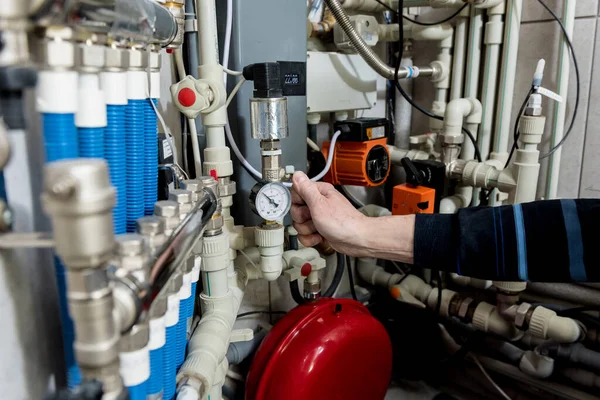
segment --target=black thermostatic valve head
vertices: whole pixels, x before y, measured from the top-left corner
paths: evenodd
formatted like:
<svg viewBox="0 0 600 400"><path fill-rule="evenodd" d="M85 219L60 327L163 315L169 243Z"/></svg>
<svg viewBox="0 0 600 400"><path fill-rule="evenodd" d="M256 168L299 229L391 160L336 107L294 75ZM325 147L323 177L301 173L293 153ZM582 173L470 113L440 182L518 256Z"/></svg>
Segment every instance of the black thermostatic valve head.
<svg viewBox="0 0 600 400"><path fill-rule="evenodd" d="M251 64L243 68L243 75L245 79L254 82L254 92L253 94L255 98L271 98L293 96L306 96L306 62L299 62L279 61L277 62L268 62Z"/></svg>
<svg viewBox="0 0 600 400"><path fill-rule="evenodd" d="M363 142L371 140L386 138L389 136L390 126L389 121L384 118L360 118L343 121L334 122L334 131L341 131L341 134L338 140Z"/></svg>

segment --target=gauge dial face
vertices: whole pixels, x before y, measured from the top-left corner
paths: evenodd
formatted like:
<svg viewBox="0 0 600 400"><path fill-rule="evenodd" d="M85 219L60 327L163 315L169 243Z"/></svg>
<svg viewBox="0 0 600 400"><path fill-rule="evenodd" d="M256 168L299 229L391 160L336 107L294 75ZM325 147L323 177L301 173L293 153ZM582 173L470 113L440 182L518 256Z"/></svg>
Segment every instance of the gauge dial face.
<svg viewBox="0 0 600 400"><path fill-rule="evenodd" d="M291 195L288 189L280 183L266 183L258 192L255 201L255 205L258 215L265 220L273 221L282 220L289 211L291 204Z"/></svg>

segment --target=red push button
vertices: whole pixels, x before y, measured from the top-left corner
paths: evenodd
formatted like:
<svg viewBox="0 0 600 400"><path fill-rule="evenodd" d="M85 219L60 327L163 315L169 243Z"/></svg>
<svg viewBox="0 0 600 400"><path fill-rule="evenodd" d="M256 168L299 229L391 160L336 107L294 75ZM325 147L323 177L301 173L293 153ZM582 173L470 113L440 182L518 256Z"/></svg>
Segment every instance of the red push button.
<svg viewBox="0 0 600 400"><path fill-rule="evenodd" d="M184 88L179 91L178 96L178 100L181 105L185 107L191 107L196 101L196 95L193 90L192 90L188 88Z"/></svg>
<svg viewBox="0 0 600 400"><path fill-rule="evenodd" d="M307 277L312 271L312 267L310 263L305 263L301 268L301 274L302 276Z"/></svg>

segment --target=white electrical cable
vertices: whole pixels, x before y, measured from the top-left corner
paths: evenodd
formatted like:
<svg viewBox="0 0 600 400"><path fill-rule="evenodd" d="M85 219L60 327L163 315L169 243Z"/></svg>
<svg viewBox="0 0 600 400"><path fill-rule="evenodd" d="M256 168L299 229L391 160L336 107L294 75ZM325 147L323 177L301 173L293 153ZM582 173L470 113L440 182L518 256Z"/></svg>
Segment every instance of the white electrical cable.
<svg viewBox="0 0 600 400"><path fill-rule="evenodd" d="M311 149L316 150L314 151L320 152L321 150L317 144L311 139L308 136L307 138L307 143Z"/></svg>
<svg viewBox="0 0 600 400"><path fill-rule="evenodd" d="M194 160L194 164L197 177L202 175L202 162L199 143L198 140L196 123L194 119L188 119L188 122L190 130L190 137L191 141ZM183 77L184 79L186 75L182 52L181 49L175 49L173 53L180 81Z"/></svg>
<svg viewBox="0 0 600 400"><path fill-rule="evenodd" d="M224 72L229 75L235 76L239 76L243 75L243 72L241 71L237 71L229 69L223 66L222 67Z"/></svg>
<svg viewBox="0 0 600 400"><path fill-rule="evenodd" d="M318 181L324 177L328 172L330 170L334 155L335 151L336 144L338 139L341 134L340 130L336 131L332 138L330 146L330 150L325 168L316 176L310 179L313 181Z"/></svg>
<svg viewBox="0 0 600 400"><path fill-rule="evenodd" d="M223 55L222 66L224 70L224 77L225 87L227 87L227 75L229 59L230 55L230 50L232 33L233 19L233 0L227 0L227 7L226 26L224 44L223 51Z"/></svg>
<svg viewBox="0 0 600 400"><path fill-rule="evenodd" d="M241 78L241 79L236 85L232 91L229 95L226 101L225 105L226 109L230 104L233 99L239 90L246 81L246 79L245 78Z"/></svg>
<svg viewBox="0 0 600 400"><path fill-rule="evenodd" d="M504 391L491 377L487 372L476 356L472 355L471 354L471 358L481 371L482 373L490 383L498 392L501 396L507 400L512 400Z"/></svg>

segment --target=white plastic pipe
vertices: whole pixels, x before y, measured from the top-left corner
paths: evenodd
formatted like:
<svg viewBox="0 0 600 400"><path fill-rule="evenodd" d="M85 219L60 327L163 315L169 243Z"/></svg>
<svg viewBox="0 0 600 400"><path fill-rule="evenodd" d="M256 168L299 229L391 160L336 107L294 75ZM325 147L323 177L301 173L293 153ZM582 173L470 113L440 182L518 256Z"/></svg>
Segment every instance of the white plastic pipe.
<svg viewBox="0 0 600 400"><path fill-rule="evenodd" d="M482 93L482 106L483 108L479 139L479 148L483 162L487 159L490 152L493 122L495 113L494 108L496 97L498 81L498 67L500 56L500 49L503 38L502 34L504 26L503 17L505 11L504 2L502 4L488 10L489 19L485 27L485 35L484 40L486 48L483 76Z"/></svg>
<svg viewBox="0 0 600 400"><path fill-rule="evenodd" d="M496 119L496 135L494 143L494 152L491 157L504 163L508 157L508 145L511 132L511 113L513 100L518 50L520 27L522 12L522 0L507 0L506 18L503 50Z"/></svg>
<svg viewBox="0 0 600 400"><path fill-rule="evenodd" d="M569 50L566 39L561 34L562 40L562 44L559 57L558 93L563 99L567 99L569 88L569 73L570 67L569 54ZM558 186L562 148L558 148L550 157L548 164L548 182L546 192L546 199L553 199L557 198L558 192ZM567 101L556 104L555 108L552 132L551 148L558 144L564 136L564 130ZM565 0L563 3L563 23L570 39L572 38L575 18L576 0Z"/></svg>
<svg viewBox="0 0 600 400"><path fill-rule="evenodd" d="M395 94L395 104L396 104L394 113L395 125L395 133L394 146L403 149L410 149L410 142L412 114L412 107L400 93L398 90L394 90ZM413 98L413 79L404 79L399 81L400 86L405 90L409 97ZM413 60L411 56L405 56L401 61L401 67L413 67Z"/></svg>
<svg viewBox="0 0 600 400"><path fill-rule="evenodd" d="M455 39L452 72L452 78L450 92L450 100L462 98L466 49L467 28L468 20L468 7L457 16L454 37Z"/></svg>
<svg viewBox="0 0 600 400"><path fill-rule="evenodd" d="M357 261L356 268L357 272L361 279L370 284L389 288L397 283L402 279L402 275L398 274L391 274L387 272L381 267L377 265L377 259L373 258L359 258Z"/></svg>

